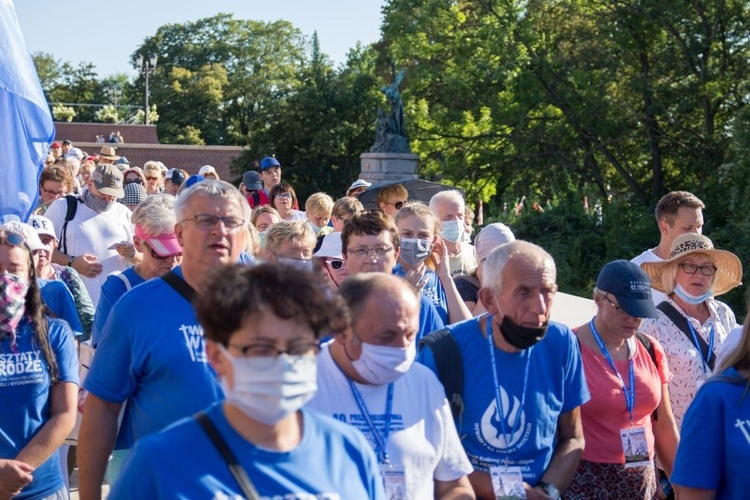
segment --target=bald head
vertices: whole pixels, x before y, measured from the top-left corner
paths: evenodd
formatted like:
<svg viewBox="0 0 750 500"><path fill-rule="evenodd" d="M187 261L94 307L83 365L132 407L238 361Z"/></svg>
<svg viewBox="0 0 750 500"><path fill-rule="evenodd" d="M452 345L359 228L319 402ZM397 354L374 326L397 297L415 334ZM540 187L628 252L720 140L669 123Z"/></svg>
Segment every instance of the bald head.
<svg viewBox="0 0 750 500"><path fill-rule="evenodd" d="M416 289L406 281L396 276L384 273L361 273L349 277L342 285L339 292L346 302L354 318L358 317L368 302L382 302L382 307L388 315L387 309L394 302L404 301L409 305L415 305L418 314L419 302Z"/></svg>

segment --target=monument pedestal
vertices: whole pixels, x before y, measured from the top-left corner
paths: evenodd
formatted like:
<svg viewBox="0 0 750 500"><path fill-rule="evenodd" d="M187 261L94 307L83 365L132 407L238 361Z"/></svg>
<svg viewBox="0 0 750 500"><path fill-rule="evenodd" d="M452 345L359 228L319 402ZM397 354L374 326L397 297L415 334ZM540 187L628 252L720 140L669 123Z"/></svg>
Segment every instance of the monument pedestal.
<svg viewBox="0 0 750 500"><path fill-rule="evenodd" d="M419 155L406 153L367 152L360 155L361 167L361 171L359 178L375 184L387 181L391 181L418 178L417 172Z"/></svg>

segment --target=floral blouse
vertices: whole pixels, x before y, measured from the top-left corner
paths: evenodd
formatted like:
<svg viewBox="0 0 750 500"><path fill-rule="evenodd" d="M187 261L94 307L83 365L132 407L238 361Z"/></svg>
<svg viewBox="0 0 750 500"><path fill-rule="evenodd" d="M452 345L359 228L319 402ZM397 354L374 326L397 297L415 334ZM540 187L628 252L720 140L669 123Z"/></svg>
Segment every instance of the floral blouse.
<svg viewBox="0 0 750 500"><path fill-rule="evenodd" d="M667 356L669 368L674 375L668 385L670 396L670 402L678 428L681 428L683 418L699 387L712 373L702 360L700 351L694 344L663 312L659 310L659 317L655 319L649 318L643 320L640 331L654 337L661 343ZM725 303L712 299L706 301L711 316L702 324L696 319L688 316L672 299L668 297L664 300L669 303L689 321L696 333L710 345L709 332L715 328L715 337L712 358L720 352L729 332L738 326L734 313Z"/></svg>

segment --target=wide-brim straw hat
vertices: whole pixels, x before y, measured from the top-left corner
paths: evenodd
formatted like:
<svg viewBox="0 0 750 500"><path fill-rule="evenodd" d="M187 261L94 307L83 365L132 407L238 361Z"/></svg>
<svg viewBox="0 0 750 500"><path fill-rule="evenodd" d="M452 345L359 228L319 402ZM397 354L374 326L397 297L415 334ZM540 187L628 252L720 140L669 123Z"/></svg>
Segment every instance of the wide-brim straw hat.
<svg viewBox="0 0 750 500"><path fill-rule="evenodd" d="M691 254L699 253L707 255L717 268L716 278L712 288L714 297L723 294L740 285L743 273L741 261L736 255L729 251L715 249L710 239L704 235L693 233L687 233L677 237L672 244L669 259L659 262L650 262L642 263L641 266L648 275L653 288L662 292L667 292L662 281L663 272L674 263Z"/></svg>

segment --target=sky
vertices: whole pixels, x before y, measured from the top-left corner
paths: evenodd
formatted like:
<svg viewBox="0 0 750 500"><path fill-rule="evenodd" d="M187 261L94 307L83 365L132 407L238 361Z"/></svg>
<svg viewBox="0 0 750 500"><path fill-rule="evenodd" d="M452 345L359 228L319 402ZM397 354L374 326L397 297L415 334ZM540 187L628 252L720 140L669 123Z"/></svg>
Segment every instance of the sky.
<svg viewBox="0 0 750 500"><path fill-rule="evenodd" d="M159 27L165 24L183 23L213 16L221 12L233 14L235 18L267 21L288 20L307 36L317 31L321 48L337 65L345 62L347 52L359 41L366 45L380 39L381 9L386 0L274 0L270 1L250 0L71 0L64 2L49 0L15 0L14 3L21 28L30 51L51 53L58 60L70 62L77 67L79 62L92 62L101 78L121 72L133 76L137 73L129 64L129 57L146 37L154 35Z"/></svg>

